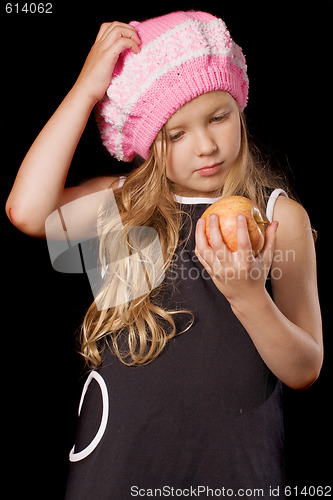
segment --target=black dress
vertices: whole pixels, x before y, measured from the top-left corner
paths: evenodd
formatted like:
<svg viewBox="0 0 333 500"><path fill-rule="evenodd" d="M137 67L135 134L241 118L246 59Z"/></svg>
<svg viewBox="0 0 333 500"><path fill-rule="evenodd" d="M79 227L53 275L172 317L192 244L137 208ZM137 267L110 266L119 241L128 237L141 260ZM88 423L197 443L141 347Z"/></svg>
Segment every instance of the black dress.
<svg viewBox="0 0 333 500"><path fill-rule="evenodd" d="M195 223L210 203L196 203L201 200L181 199L183 210L191 214L192 229L187 221L182 231L192 233L185 246L180 248L171 271L167 275L167 307L186 308L194 312L194 324L188 331L172 339L162 354L153 362L146 366L126 367L109 350L105 351L102 365L99 370L90 374L82 396L76 441L70 456L71 461L65 500L125 500L134 498L193 497L207 498L239 495L258 496L271 499L273 489L275 498L284 498L284 442L282 400L282 384L265 365L248 334L231 310L229 303L216 287L194 254L195 242L194 237ZM178 314L176 320L179 330L183 330L189 318L187 314Z"/></svg>

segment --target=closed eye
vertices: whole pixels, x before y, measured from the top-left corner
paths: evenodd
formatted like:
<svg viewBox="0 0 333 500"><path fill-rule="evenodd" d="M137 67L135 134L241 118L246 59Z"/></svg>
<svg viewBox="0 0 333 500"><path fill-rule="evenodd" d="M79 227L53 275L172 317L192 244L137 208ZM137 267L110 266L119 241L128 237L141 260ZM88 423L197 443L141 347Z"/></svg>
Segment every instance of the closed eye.
<svg viewBox="0 0 333 500"><path fill-rule="evenodd" d="M183 136L184 132L181 131L173 134L168 135L171 142L175 142L181 138Z"/></svg>
<svg viewBox="0 0 333 500"><path fill-rule="evenodd" d="M219 123L226 119L229 115L231 113L228 112L212 117L211 120L212 123Z"/></svg>

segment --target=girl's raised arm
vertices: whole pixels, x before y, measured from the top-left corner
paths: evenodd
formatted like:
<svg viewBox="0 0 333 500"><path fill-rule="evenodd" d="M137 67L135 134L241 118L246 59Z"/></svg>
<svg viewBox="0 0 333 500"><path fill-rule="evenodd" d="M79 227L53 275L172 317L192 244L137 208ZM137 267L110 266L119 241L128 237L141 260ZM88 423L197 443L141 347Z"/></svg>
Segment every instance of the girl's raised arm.
<svg viewBox="0 0 333 500"><path fill-rule="evenodd" d="M115 22L102 24L95 42L88 56L81 72L75 84L35 140L23 161L6 204L6 212L12 223L20 230L33 236L45 237L45 221L49 214L63 204L94 191L109 187L112 182L113 178L104 178L93 180L84 185L74 188L64 189L69 168L75 151L93 107L103 96L110 82L115 65L120 54L124 49L129 48L135 52L139 52L140 39L132 26L122 23Z"/></svg>

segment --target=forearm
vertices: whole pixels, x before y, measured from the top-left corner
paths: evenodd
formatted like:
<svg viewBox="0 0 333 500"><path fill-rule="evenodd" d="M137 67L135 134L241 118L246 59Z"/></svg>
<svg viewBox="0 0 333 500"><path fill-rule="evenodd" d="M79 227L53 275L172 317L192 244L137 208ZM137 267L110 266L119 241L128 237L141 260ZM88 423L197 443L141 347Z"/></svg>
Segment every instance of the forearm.
<svg viewBox="0 0 333 500"><path fill-rule="evenodd" d="M124 49L131 49L135 54L139 52L141 42L134 27L123 23L116 22L102 24L95 42L90 51L79 76L74 86L37 138L25 158L21 166L6 205L6 211L11 221L22 231L35 236L45 236L44 224L47 216L59 206L64 191L64 187L69 167L74 153L93 107L104 95L111 81L114 68L119 56Z"/></svg>
<svg viewBox="0 0 333 500"><path fill-rule="evenodd" d="M273 373L285 384L296 389L306 388L314 382L319 374L322 363L322 349L311 334L290 321L277 307L266 290L257 294L249 295L246 300L231 303L232 310L247 331L263 360Z"/></svg>
<svg viewBox="0 0 333 500"><path fill-rule="evenodd" d="M93 107L94 103L74 86L35 140L22 163L6 205L7 214L14 224L26 233L43 237L45 219L59 204L72 158Z"/></svg>

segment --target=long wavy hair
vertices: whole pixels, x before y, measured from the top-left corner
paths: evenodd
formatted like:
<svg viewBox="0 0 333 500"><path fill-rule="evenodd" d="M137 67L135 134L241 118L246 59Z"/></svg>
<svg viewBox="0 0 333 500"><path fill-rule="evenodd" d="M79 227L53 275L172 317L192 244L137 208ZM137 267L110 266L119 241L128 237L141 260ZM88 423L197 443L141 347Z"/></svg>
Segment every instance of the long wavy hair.
<svg viewBox="0 0 333 500"><path fill-rule="evenodd" d="M193 321L193 315L191 311L166 310L161 306L160 297L163 290L163 282L158 286L147 290L138 298L131 298L132 289L137 277L142 280L142 262L138 259L117 259L122 246L127 253L134 255L137 249L133 248L133 241L127 237L131 228L140 226L153 228L157 232L163 257L163 265L160 269L161 275L170 267L179 243L179 237L182 220L182 213L173 195L172 186L166 175L167 139L162 128L162 149L153 144L149 158L141 165L130 173L121 189L113 191L121 218L122 228L107 206L102 206L98 220L100 266L104 269L103 283L98 294L86 313L79 335L80 350L87 366L93 370L101 364L103 350L109 347L124 365L143 365L151 362L159 356L171 338L189 329ZM257 148L249 138L244 115L240 112L241 132L241 145L238 158L223 184L219 189L210 194L214 197L234 195L246 196L255 202L264 215L269 189L280 187L286 188L284 179L273 173ZM176 329L175 314L188 313L189 320L185 329L180 332ZM151 258L143 255L142 251L137 253L143 260ZM104 265L111 262L112 266Z"/></svg>

